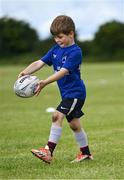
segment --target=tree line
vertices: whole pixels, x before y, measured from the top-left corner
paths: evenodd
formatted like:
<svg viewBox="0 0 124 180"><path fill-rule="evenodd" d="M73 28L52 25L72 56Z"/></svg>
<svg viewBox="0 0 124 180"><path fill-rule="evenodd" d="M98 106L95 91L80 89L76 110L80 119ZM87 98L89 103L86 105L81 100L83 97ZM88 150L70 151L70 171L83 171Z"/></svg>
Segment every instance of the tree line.
<svg viewBox="0 0 124 180"><path fill-rule="evenodd" d="M43 40L40 39L36 30L30 26L30 24L26 22L7 17L4 17L0 18L0 59L4 57L11 56L13 56L26 53L32 53L34 52L41 55L41 56L48 51L48 50L54 43L54 42L51 36L47 39ZM93 40L87 41L79 41L78 38L78 34L76 34L76 41L80 46L83 50L84 56L89 57L94 57L109 58L109 60L111 60L116 57L117 58L124 59L124 23L118 21L112 20L114 21L107 22L99 27L98 31L94 34L94 36Z"/></svg>

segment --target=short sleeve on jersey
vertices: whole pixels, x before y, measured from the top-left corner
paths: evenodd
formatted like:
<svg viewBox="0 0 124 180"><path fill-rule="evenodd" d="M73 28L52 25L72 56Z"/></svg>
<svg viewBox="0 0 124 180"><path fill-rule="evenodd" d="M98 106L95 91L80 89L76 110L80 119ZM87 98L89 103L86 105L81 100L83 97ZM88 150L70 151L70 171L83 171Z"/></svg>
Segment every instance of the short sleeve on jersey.
<svg viewBox="0 0 124 180"><path fill-rule="evenodd" d="M67 56L67 58L64 64L63 63L63 68L69 69L67 70L72 73L74 70L78 68L82 61L82 53L78 50L79 51L75 51L71 53L70 54L68 58Z"/></svg>
<svg viewBox="0 0 124 180"><path fill-rule="evenodd" d="M44 55L41 59L44 63L50 66L52 65L52 49L51 49L47 52L48 53Z"/></svg>

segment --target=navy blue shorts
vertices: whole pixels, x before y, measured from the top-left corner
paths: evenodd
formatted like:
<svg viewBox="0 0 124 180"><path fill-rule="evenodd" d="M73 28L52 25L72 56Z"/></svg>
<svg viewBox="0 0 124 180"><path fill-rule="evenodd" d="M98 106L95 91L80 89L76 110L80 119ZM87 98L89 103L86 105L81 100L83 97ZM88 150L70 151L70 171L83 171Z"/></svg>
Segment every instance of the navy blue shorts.
<svg viewBox="0 0 124 180"><path fill-rule="evenodd" d="M85 100L77 99L76 98L74 99L66 98L68 99L63 99L58 106L56 110L66 115L66 118L68 122L72 122L70 121L74 118L79 118L84 115L84 114L81 109L82 109L82 108L84 104Z"/></svg>

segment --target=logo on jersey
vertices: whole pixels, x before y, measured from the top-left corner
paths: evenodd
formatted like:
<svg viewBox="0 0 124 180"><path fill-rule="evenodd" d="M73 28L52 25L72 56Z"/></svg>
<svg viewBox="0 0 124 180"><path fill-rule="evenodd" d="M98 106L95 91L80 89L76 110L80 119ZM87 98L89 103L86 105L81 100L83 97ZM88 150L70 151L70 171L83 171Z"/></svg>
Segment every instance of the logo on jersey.
<svg viewBox="0 0 124 180"><path fill-rule="evenodd" d="M53 54L53 58L55 59L57 55L55 54Z"/></svg>
<svg viewBox="0 0 124 180"><path fill-rule="evenodd" d="M67 58L67 56L63 56L62 61L62 63L66 63L65 62Z"/></svg>

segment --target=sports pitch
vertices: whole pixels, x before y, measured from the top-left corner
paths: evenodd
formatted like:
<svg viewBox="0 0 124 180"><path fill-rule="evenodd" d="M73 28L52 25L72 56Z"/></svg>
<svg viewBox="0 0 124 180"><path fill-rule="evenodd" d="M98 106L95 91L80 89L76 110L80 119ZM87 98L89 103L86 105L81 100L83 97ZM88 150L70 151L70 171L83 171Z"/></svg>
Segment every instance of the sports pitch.
<svg viewBox="0 0 124 180"><path fill-rule="evenodd" d="M82 67L82 76L85 82L87 89L87 99L84 108L85 115L82 119L82 124L88 135L90 148L94 157L94 161L87 161L77 164L70 164L70 161L73 160L78 152L78 147L73 137L73 135L67 124L66 119L64 120L62 136L56 149L54 155L54 159L52 164L48 165L37 159L29 152L33 148L38 148L45 145L48 138L51 121L51 113L47 113L45 112L48 107L56 107L60 101L60 97L57 88L56 83L49 85L41 92L40 96L27 99L20 98L15 95L13 91L13 85L19 72L25 67L23 66L1 66L0 69L0 179L124 179L124 103L124 63L96 63L92 64L84 64ZM45 67L43 71L35 73L40 79L43 79L54 72L49 68Z"/></svg>

